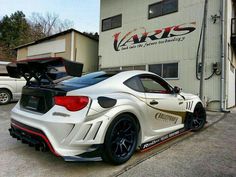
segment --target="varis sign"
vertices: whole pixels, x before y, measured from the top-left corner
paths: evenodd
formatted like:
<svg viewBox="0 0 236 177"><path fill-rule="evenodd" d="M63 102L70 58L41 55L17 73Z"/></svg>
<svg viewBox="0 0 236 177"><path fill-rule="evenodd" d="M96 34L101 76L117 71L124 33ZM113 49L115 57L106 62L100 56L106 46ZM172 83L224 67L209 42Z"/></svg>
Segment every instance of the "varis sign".
<svg viewBox="0 0 236 177"><path fill-rule="evenodd" d="M193 32L196 28L196 22L190 22L192 23L187 23L179 25L158 29L148 32L147 32L146 28L135 29L127 33L123 36L122 37L121 32L115 34L114 37L114 50L117 51L145 47L153 46L154 45L167 43L172 42L180 42L184 40L186 35Z"/></svg>

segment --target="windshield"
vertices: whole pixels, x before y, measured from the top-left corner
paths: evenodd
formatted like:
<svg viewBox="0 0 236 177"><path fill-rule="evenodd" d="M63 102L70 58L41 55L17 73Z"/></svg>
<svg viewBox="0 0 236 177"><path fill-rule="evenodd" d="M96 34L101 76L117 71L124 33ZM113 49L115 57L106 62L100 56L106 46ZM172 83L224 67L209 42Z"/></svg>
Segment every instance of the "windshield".
<svg viewBox="0 0 236 177"><path fill-rule="evenodd" d="M90 86L98 83L110 77L111 77L117 73L109 73L102 71L98 72L96 72L84 75L85 76L79 77L74 77L72 78L61 82L61 84L68 86L72 86L80 88Z"/></svg>

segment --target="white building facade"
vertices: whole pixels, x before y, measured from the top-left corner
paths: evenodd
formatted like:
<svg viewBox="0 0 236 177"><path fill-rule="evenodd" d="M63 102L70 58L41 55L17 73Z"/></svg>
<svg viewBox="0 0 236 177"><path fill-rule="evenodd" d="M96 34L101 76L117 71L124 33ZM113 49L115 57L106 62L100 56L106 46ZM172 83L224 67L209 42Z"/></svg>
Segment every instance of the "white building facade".
<svg viewBox="0 0 236 177"><path fill-rule="evenodd" d="M235 11L234 0L144 0L101 0L100 28L99 51L99 69L114 70L120 69L125 70L140 69L152 71L165 78L170 84L180 86L184 92L199 94L201 69L202 54L203 50L205 52L203 92L204 98L203 100L208 109L216 110L229 108L235 106L235 68L236 64L235 55L236 48L234 44L234 37L232 32L234 32L234 23ZM204 29L204 16L206 16L206 29L205 38L203 37ZM206 11L204 14L204 8L207 1ZM205 41L205 47L203 48L203 41Z"/></svg>

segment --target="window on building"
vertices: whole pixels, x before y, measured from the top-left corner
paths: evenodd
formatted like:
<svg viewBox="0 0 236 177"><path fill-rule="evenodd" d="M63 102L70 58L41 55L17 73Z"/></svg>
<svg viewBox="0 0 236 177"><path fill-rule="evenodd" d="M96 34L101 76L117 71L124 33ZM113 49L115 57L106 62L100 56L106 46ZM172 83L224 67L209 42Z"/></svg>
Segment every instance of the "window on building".
<svg viewBox="0 0 236 177"><path fill-rule="evenodd" d="M178 63L169 63L165 64L157 64L149 65L149 71L150 71L157 74L158 75L164 78L170 78L168 79L178 78Z"/></svg>
<svg viewBox="0 0 236 177"><path fill-rule="evenodd" d="M149 19L161 16L168 14L173 13L178 11L178 0L164 0L160 2L159 2L149 5L148 17Z"/></svg>
<svg viewBox="0 0 236 177"><path fill-rule="evenodd" d="M146 70L146 66L144 65L137 65L139 66L134 66L134 70L144 70L145 71Z"/></svg>
<svg viewBox="0 0 236 177"><path fill-rule="evenodd" d="M149 65L149 71L150 71L160 76L162 76L162 64L152 64L154 65Z"/></svg>
<svg viewBox="0 0 236 177"><path fill-rule="evenodd" d="M122 26L122 15L120 15L122 14L118 15L104 19L102 21L102 31L105 31L120 27Z"/></svg>
<svg viewBox="0 0 236 177"><path fill-rule="evenodd" d="M161 77L166 78L178 78L178 63L172 63L170 64L163 64L163 76Z"/></svg>

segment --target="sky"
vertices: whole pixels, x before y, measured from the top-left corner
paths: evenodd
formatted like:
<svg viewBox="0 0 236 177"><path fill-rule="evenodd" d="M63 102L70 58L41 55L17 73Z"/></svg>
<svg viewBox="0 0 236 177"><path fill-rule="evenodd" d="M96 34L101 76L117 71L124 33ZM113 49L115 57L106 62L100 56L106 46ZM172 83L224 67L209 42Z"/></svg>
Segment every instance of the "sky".
<svg viewBox="0 0 236 177"><path fill-rule="evenodd" d="M100 0L67 0L69 1L63 0L0 0L0 20L3 16L12 14L18 10L22 11L29 19L33 12L39 13L44 15L48 12L58 14L61 20L67 19L73 22L75 29L84 32L84 31L89 32L99 32L99 20Z"/></svg>

